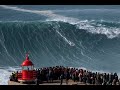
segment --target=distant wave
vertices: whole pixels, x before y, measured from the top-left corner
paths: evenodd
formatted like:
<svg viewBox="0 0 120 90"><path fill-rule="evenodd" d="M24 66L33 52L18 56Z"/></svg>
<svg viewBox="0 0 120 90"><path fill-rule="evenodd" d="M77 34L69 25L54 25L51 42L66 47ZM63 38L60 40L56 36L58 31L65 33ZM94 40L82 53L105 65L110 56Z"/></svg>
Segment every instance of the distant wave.
<svg viewBox="0 0 120 90"><path fill-rule="evenodd" d="M80 29L83 29L88 31L88 32L100 34L104 34L109 38L114 38L119 36L120 34L120 28L116 27L108 27L105 25L103 24L107 22L99 23L95 24L97 23L93 21L92 22L87 20L82 21L76 18L68 17L57 14L56 15L53 11L49 10L32 10L24 9L16 7L8 6L4 5L0 5L0 7L7 9L10 9L24 12L33 13L43 15L47 17L48 17L47 21L60 21L69 23L75 25ZM109 25L109 22L108 23Z"/></svg>

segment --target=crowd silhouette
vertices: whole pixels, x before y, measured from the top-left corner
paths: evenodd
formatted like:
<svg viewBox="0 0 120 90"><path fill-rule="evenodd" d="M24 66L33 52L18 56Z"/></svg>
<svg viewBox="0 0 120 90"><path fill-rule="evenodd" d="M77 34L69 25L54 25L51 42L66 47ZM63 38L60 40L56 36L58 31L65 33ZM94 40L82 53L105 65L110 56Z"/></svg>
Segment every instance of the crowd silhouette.
<svg viewBox="0 0 120 90"><path fill-rule="evenodd" d="M119 79L117 74L116 72L114 73L106 73L94 72L82 69L74 68L67 67L61 66L56 66L52 67L45 67L34 70L37 72L37 83L45 83L42 81L46 81L47 83L51 83L55 81L53 80L58 80L60 81L60 85L64 84L63 83L63 81L64 79L67 85L69 81L69 80L73 80L75 82L80 82L87 85L120 85L120 79ZM17 79L17 75L18 71L13 73L12 74L10 77L10 81L17 81L15 82L19 81Z"/></svg>

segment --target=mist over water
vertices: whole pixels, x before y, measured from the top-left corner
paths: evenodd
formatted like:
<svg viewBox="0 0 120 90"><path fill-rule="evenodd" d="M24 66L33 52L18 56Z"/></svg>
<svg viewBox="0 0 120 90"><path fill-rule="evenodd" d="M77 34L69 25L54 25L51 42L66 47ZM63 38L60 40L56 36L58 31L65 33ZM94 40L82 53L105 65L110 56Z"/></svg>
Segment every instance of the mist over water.
<svg viewBox="0 0 120 90"><path fill-rule="evenodd" d="M84 6L73 6L73 8L64 6L49 6L52 9L48 9L48 6L28 6L21 5L11 6L1 5L0 8L0 63L2 75L6 81L3 81L2 77L0 77L0 84L7 84L8 77L11 72L17 70L16 66L20 68L20 64L24 61L26 52L30 52L30 60L34 63L35 67L42 67L60 65L72 67L83 67L90 70L106 72L118 72L119 74L120 62L120 35L119 8L118 6L112 6L106 7L108 6L100 7L95 6L96 8L84 8ZM89 5L85 7L90 7ZM65 8L62 7L67 7Z"/></svg>

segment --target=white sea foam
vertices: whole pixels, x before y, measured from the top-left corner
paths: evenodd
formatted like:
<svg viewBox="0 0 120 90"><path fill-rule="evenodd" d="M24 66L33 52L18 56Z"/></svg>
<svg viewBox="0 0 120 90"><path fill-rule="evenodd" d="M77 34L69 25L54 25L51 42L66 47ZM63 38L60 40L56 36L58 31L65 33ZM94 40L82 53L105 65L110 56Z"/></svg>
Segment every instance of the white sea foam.
<svg viewBox="0 0 120 90"><path fill-rule="evenodd" d="M56 31L67 43L71 46L75 46L75 43L74 43L69 40L64 36L57 30Z"/></svg>
<svg viewBox="0 0 120 90"><path fill-rule="evenodd" d="M20 11L25 12L39 14L47 17L49 18L45 21L60 21L69 23L75 25L80 29L84 29L88 31L89 32L97 34L103 34L107 36L107 37L112 39L113 38L118 37L120 34L120 28L106 27L105 26L100 24L96 27L91 24L91 21L86 20L82 21L76 18L68 17L62 15L56 14L52 11L50 10L30 10L16 7L3 5L0 5L0 7L5 8L3 9L8 9Z"/></svg>
<svg viewBox="0 0 120 90"><path fill-rule="evenodd" d="M21 69L19 68L21 67L0 67L0 85L8 85L8 81L10 76L12 73L13 72Z"/></svg>

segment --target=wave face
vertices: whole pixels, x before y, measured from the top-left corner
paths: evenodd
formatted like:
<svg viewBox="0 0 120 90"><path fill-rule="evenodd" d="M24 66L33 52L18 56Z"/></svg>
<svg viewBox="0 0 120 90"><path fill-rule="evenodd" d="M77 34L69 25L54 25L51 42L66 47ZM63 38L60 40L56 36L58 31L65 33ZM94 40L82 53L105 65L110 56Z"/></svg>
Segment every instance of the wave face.
<svg viewBox="0 0 120 90"><path fill-rule="evenodd" d="M26 52L30 52L30 58L37 67L58 65L73 66L78 67L80 66L92 69L96 69L103 70L103 69L110 70L119 70L120 66L119 67L120 59L119 61L120 52L119 47L120 49L120 39L118 36L113 38L106 37L108 36L104 34L91 33L86 30L77 28L77 25L73 25L68 23L56 21L46 21L44 22L0 22L0 64L6 66L19 66L25 58L25 54ZM115 66L113 67L110 66Z"/></svg>

